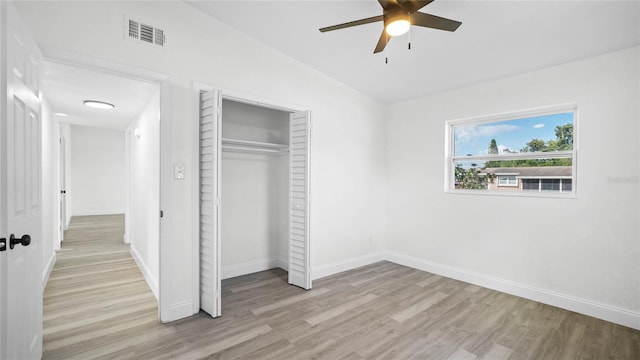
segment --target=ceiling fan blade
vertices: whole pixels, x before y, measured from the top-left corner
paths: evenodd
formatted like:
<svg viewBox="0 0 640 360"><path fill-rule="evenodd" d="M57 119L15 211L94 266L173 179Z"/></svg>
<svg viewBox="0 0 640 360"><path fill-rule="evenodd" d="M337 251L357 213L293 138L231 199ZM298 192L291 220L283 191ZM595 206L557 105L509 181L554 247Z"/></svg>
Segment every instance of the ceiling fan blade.
<svg viewBox="0 0 640 360"><path fill-rule="evenodd" d="M358 20L345 23L332 26L326 27L320 29L319 28L320 32L324 32L336 30L355 26L371 23L379 21L383 21L384 17L381 15L373 17Z"/></svg>
<svg viewBox="0 0 640 360"><path fill-rule="evenodd" d="M411 15L412 25L420 26L448 31L454 31L462 24L461 22L444 18L429 14L418 12Z"/></svg>
<svg viewBox="0 0 640 360"><path fill-rule="evenodd" d="M383 51L386 46L388 42L390 37L387 34L385 30L383 30L378 42L374 51L374 54Z"/></svg>

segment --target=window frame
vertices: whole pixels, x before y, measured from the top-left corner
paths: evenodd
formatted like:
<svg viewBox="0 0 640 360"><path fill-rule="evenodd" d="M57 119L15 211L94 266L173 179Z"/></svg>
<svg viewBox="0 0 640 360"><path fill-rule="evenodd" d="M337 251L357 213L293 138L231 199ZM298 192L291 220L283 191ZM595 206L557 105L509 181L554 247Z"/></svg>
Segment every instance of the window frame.
<svg viewBox="0 0 640 360"><path fill-rule="evenodd" d="M480 116L448 120L445 123L444 180L444 192L451 194L463 194L522 197L577 198L577 191L578 135L578 125L579 111L576 103L561 104ZM454 128L458 126L470 126L548 115L567 112L573 112L573 149L565 151L522 153L512 153L496 155L489 155L455 156L455 136ZM558 159L560 158L572 158L572 187L571 191L554 192L550 191L520 191L516 192L512 191L504 192L497 190L479 190L455 189L455 163L462 161L488 161L534 159ZM497 177L495 183L499 185Z"/></svg>
<svg viewBox="0 0 640 360"><path fill-rule="evenodd" d="M497 179L496 177L497 185L497 186L502 187L518 187L518 182L519 178L517 175L513 174L497 174ZM501 179L505 179L507 183L502 183L501 185L500 181ZM514 181L512 184L510 181L512 177Z"/></svg>

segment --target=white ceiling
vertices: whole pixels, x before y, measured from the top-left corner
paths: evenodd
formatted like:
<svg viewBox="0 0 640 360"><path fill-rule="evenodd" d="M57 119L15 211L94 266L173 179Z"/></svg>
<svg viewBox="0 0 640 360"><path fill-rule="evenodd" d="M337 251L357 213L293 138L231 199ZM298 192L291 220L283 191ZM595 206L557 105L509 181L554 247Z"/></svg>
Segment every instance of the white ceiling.
<svg viewBox="0 0 640 360"><path fill-rule="evenodd" d="M392 39L385 52L374 55L373 50L382 29L381 22L321 34L318 28L358 19L379 15L382 7L374 0L329 1L225 1L200 0L187 2L227 24L320 71L382 102L393 103L592 56L640 44L640 1L466 1L436 0L421 11L461 21L463 25L454 33L423 28L413 27L411 33L412 50L407 50L407 36ZM123 130L158 91L158 85L86 69L45 61L42 86L54 111L67 114L61 121L74 124ZM117 106L112 110L92 109L81 104L86 99L106 101Z"/></svg>
<svg viewBox="0 0 640 360"><path fill-rule="evenodd" d="M411 37L411 51L407 50L407 35L392 39L385 52L374 55L373 51L382 30L382 23L376 23L320 34L319 28L381 14L381 7L376 0L326 1L212 1L196 0L188 3L246 34L374 98L387 103L393 103L584 58L640 44L640 1L527 1L437 0L420 11L460 21L463 25L454 33L412 26ZM385 55L390 61L385 65Z"/></svg>
<svg viewBox="0 0 640 360"><path fill-rule="evenodd" d="M159 85L78 67L44 61L43 66L42 88L52 108L53 112L66 114L65 118L56 114L57 119L63 122L72 124L124 130L135 117L140 114L144 107L159 91ZM83 100L98 100L114 104L115 108L111 110L103 110L91 108L83 105Z"/></svg>

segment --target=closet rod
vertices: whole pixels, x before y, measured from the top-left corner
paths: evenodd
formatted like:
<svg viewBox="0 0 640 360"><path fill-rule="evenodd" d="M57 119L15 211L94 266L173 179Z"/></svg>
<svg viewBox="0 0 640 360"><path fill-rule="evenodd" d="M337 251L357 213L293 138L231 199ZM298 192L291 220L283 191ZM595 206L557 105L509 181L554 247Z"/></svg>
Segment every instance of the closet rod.
<svg viewBox="0 0 640 360"><path fill-rule="evenodd" d="M237 139L226 138L222 138L222 145L231 145L251 147L257 147L275 149L279 149L286 148L289 146L286 144L282 144L263 142L254 141Z"/></svg>
<svg viewBox="0 0 640 360"><path fill-rule="evenodd" d="M276 154L286 152L288 152L288 149L273 149L253 147L242 146L228 145L222 145L221 147L223 151L247 152L250 153L267 153Z"/></svg>

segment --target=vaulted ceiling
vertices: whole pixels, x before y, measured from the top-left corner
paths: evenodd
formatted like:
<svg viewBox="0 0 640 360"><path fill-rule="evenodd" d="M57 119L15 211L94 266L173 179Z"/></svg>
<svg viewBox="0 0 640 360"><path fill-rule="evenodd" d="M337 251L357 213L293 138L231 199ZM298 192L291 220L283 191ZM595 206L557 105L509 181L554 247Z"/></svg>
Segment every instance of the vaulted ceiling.
<svg viewBox="0 0 640 360"><path fill-rule="evenodd" d="M393 103L584 58L640 44L640 1L467 1L436 0L420 11L461 21L463 25L454 33L424 28L413 27L411 31L411 50L406 49L408 36L393 38L384 52L374 55L373 51L382 30L381 22L321 34L318 28L381 14L381 7L376 0L318 1L233 1L199 0L188 3L236 29L384 103ZM78 124L123 129L158 90L157 85L121 78L108 74L52 63L44 63L44 86L55 111L69 114L63 121ZM110 101L116 104L114 112L85 108L81 101L88 98Z"/></svg>
<svg viewBox="0 0 640 360"><path fill-rule="evenodd" d="M411 28L411 50L407 49L407 34L392 39L385 52L374 55L373 51L383 27L380 22L324 33L319 32L318 28L382 14L381 7L376 0L338 1L186 1L193 6L236 29L382 102L393 103L572 61L634 46L640 44L640 1L527 1L437 0L420 11L460 21L462 25L455 33L416 27Z"/></svg>

